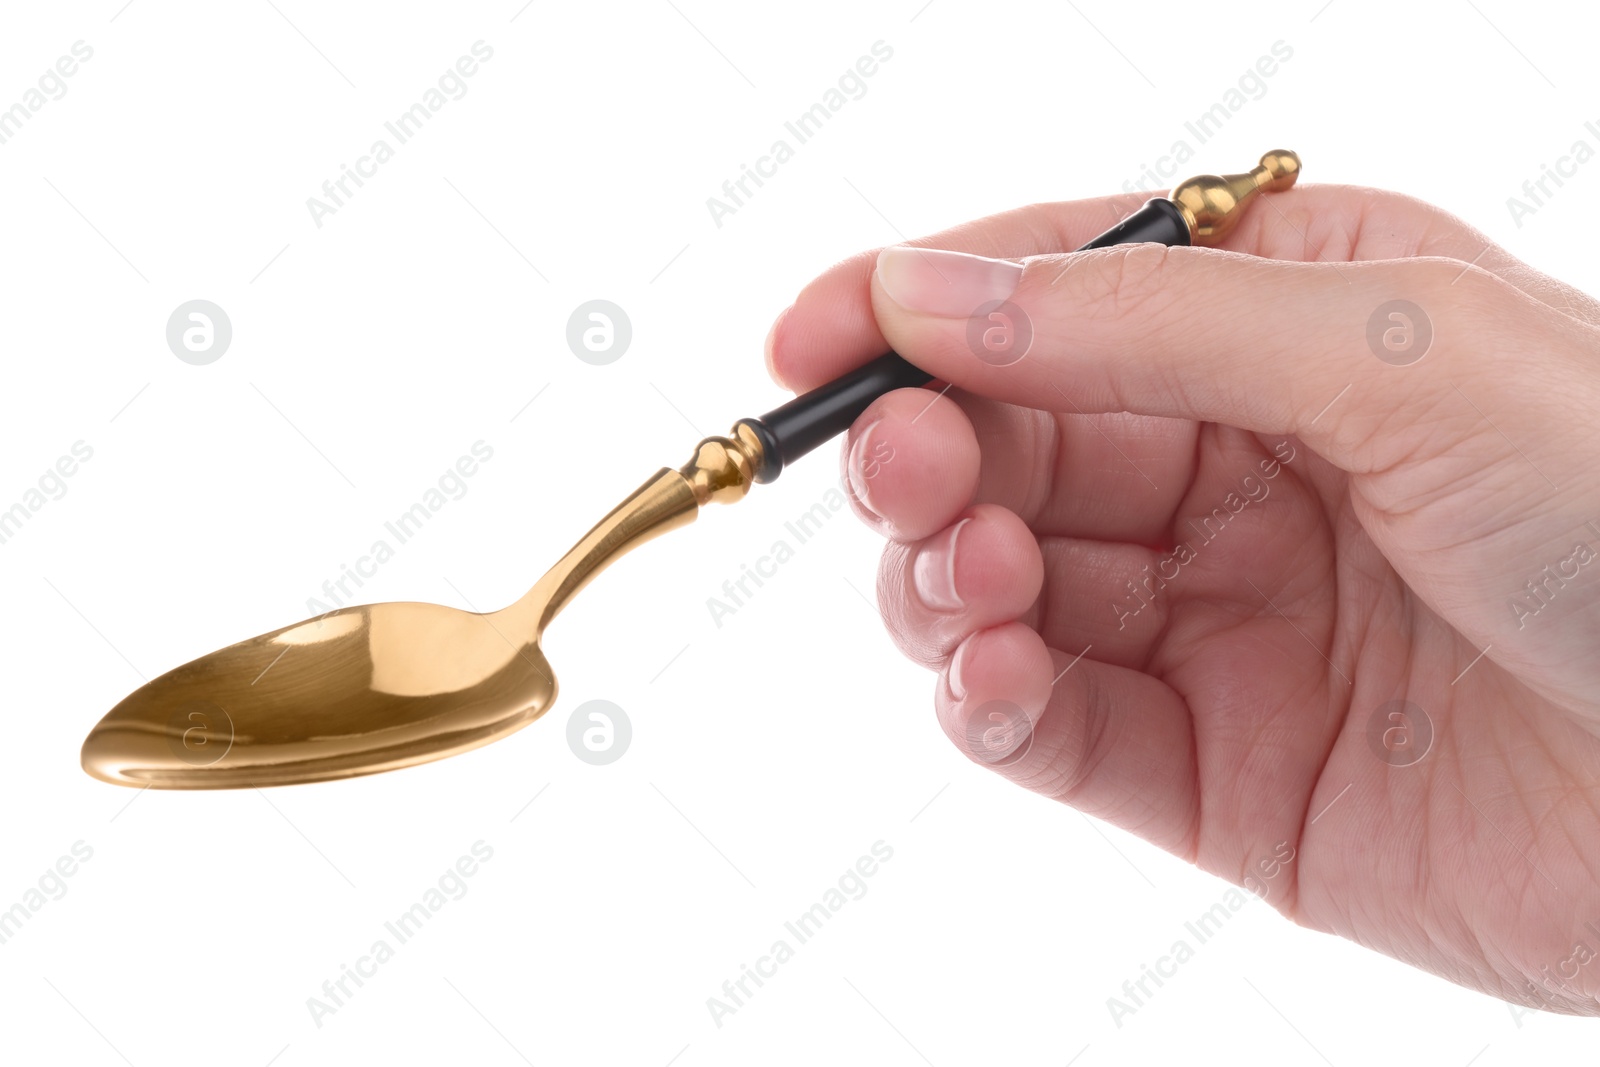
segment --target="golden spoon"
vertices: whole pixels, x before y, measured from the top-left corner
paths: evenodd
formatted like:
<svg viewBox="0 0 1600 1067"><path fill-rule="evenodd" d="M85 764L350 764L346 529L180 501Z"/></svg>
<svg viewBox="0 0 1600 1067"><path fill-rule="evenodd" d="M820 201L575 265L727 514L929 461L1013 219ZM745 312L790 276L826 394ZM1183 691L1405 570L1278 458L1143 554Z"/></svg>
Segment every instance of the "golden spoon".
<svg viewBox="0 0 1600 1067"><path fill-rule="evenodd" d="M503 737L541 716L554 701L557 683L539 644L545 628L570 599L614 559L658 534L691 522L705 503L740 501L754 482L770 482L791 462L845 429L878 396L894 388L927 384L929 376L892 352L757 419L740 420L727 437L706 438L681 470L663 469L596 525L524 597L500 611L481 614L426 603L388 603L344 609L234 644L179 667L135 690L93 727L82 748L82 765L90 775L110 783L138 787L209 789L315 782L391 770L449 756ZM1288 189L1300 171L1293 152L1273 151L1247 174L1193 178L1176 187L1170 199L1156 198L1083 248L1148 241L1172 244L1216 244L1233 228L1243 205L1259 191Z"/></svg>
<svg viewBox="0 0 1600 1067"><path fill-rule="evenodd" d="M744 439L708 438L682 471L663 469L591 530L524 597L498 612L479 614L427 603L387 603L348 608L237 643L170 671L136 690L103 718L86 739L81 759L88 774L115 784L164 788L224 788L322 781L400 768L474 748L511 733L539 717L554 701L557 683L538 642L548 622L607 564L643 541L693 520L701 503L735 500L747 493L760 452L753 436Z"/></svg>

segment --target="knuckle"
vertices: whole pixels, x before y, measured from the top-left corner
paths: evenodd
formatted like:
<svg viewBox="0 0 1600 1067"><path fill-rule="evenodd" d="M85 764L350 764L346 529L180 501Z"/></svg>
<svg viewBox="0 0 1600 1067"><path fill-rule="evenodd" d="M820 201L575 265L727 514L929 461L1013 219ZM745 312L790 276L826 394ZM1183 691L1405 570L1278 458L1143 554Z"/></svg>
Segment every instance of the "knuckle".
<svg viewBox="0 0 1600 1067"><path fill-rule="evenodd" d="M1170 261L1170 249L1164 245L1145 243L1119 249L1118 254L1105 257L1099 270L1089 272L1086 281L1094 287L1090 292L1103 312L1112 317L1128 317L1140 312L1165 290Z"/></svg>
<svg viewBox="0 0 1600 1067"><path fill-rule="evenodd" d="M1387 188L1363 187L1361 206L1367 214L1385 222L1402 219L1409 220L1414 224L1448 220L1457 221L1440 207L1426 200L1411 194Z"/></svg>
<svg viewBox="0 0 1600 1067"><path fill-rule="evenodd" d="M1127 341L1129 329L1137 332L1153 328L1164 310L1170 309L1180 295L1174 283L1177 250L1160 244L1142 243L1067 254L1059 257L1043 257L1049 262L1040 263L1039 292L1044 295L1053 291L1069 305L1074 320L1115 326L1121 340Z"/></svg>
<svg viewBox="0 0 1600 1067"><path fill-rule="evenodd" d="M1048 733L1030 755L1034 757L1027 765L1018 767L1015 777L1019 784L1067 804L1081 803L1097 778L1103 763L1117 742L1119 720L1113 713L1109 694L1087 674L1075 682L1068 698L1074 706L1073 729Z"/></svg>
<svg viewBox="0 0 1600 1067"><path fill-rule="evenodd" d="M1504 329L1508 305L1521 302L1522 295L1513 284L1495 273L1473 263L1443 256L1428 256L1406 260L1403 270L1404 284L1416 293L1416 302L1431 317L1460 329L1464 337L1481 337L1486 333Z"/></svg>
<svg viewBox="0 0 1600 1067"><path fill-rule="evenodd" d="M911 586L911 577L916 548L911 544L892 542L886 545L879 564L876 591L881 619L894 644L904 656L913 662L933 670L940 670L962 637L959 619L930 619L925 609L921 607Z"/></svg>
<svg viewBox="0 0 1600 1067"><path fill-rule="evenodd" d="M1445 256L1419 256L1404 260L1403 270L1410 275L1410 279L1420 290L1453 302L1463 293L1474 291L1470 288L1496 280L1496 275L1472 263Z"/></svg>
<svg viewBox="0 0 1600 1067"><path fill-rule="evenodd" d="M1437 236L1447 233L1471 233L1473 229L1461 219L1435 204L1410 194L1388 189L1365 187L1351 187L1351 212L1341 217L1344 249L1349 258L1389 258L1413 255ZM1366 255L1356 255L1356 249L1367 249Z"/></svg>
<svg viewBox="0 0 1600 1067"><path fill-rule="evenodd" d="M932 668L938 667L940 658L921 632L909 607L912 595L909 582L911 559L911 546L891 541L884 548L878 568L876 592L880 616L889 635L901 653L914 662Z"/></svg>

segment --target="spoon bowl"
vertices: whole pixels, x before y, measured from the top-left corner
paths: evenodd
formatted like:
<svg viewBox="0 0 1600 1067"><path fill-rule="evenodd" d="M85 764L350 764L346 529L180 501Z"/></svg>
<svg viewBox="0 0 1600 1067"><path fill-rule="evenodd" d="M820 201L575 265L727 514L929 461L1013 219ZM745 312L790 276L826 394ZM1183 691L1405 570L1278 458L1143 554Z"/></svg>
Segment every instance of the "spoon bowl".
<svg viewBox="0 0 1600 1067"><path fill-rule="evenodd" d="M400 768L458 753L498 739L537 719L554 701L557 683L535 635L531 641L515 640L496 624L496 614L479 614L427 603L387 603L346 609L242 641L173 669L132 693L106 715L85 741L83 763L90 775L115 784L164 788L228 788L322 781Z"/></svg>

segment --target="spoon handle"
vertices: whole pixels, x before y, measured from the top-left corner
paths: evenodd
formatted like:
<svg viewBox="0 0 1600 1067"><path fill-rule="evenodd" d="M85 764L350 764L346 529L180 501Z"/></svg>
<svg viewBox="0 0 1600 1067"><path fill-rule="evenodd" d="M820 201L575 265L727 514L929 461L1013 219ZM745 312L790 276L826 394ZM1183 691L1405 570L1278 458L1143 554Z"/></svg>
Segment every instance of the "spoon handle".
<svg viewBox="0 0 1600 1067"><path fill-rule="evenodd" d="M741 419L739 425L747 427L760 443L761 462L752 475L757 483L773 482L785 467L848 428L876 398L895 389L923 386L933 380L932 376L891 351L836 379L799 396L757 418Z"/></svg>
<svg viewBox="0 0 1600 1067"><path fill-rule="evenodd" d="M876 398L894 389L925 386L934 378L892 351L759 417L737 422L760 444L760 455L752 476L757 483L773 482L785 467L848 428ZM1240 209L1257 191L1288 189L1299 172L1299 159L1292 152L1276 150L1263 156L1260 164L1248 173L1223 177L1208 175L1189 179L1174 189L1171 198L1155 198L1077 250L1153 241L1166 245L1215 244L1237 224Z"/></svg>

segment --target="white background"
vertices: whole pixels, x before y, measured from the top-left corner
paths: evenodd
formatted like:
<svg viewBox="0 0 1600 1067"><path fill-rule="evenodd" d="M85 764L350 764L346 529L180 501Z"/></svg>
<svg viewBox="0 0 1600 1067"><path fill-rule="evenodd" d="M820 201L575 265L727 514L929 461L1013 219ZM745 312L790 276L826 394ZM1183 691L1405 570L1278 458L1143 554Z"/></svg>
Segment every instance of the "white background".
<svg viewBox="0 0 1600 1067"><path fill-rule="evenodd" d="M0 1057L85 1064L630 1063L1108 1064L1165 1062L1519 1064L1592 1056L1592 1023L1511 1009L1338 939L1297 929L1254 899L1120 1027L1106 1005L1228 888L1128 835L1004 783L954 751L932 717L933 677L896 655L871 605L878 544L843 511L718 629L705 603L838 481L833 449L623 562L576 600L547 637L562 696L544 721L478 752L397 774L265 792L137 793L94 782L78 769L78 745L99 716L143 680L223 644L287 623L479 439L494 458L361 592L364 598L496 608L519 596L583 530L658 466L680 464L697 438L782 401L759 358L768 324L808 279L844 255L1031 201L1112 193L1182 137L1197 150L1184 172L1242 170L1279 144L1302 153L1305 179L1396 187L1443 204L1545 271L1600 292L1591 246L1599 161L1518 227L1505 202L1598 121L1592 11L1510 3L1261 3L1191 28L1194 5L923 0L754 5L709 0L348 5L101 0L0 15L0 107L10 106L79 39L95 54L0 152L4 374L0 508L11 506L79 439L95 454L0 552L6 690L0 909L14 904L80 839L94 854L0 951ZM816 138L719 229L704 203L881 39L894 54ZM305 204L480 39L495 52L455 99L319 229ZM705 1005L880 839L894 854L825 928L719 1028ZM494 850L467 888L319 1027L306 1005L480 839ZM234 325L232 348L209 367L180 363L164 342L168 314L195 297L221 304ZM632 747L609 767L580 763L564 741L567 716L589 699L613 700L633 721ZM567 315L593 297L625 307L635 338L614 365L580 363L564 342ZM1184 130L1281 39L1293 58L1204 146Z"/></svg>

